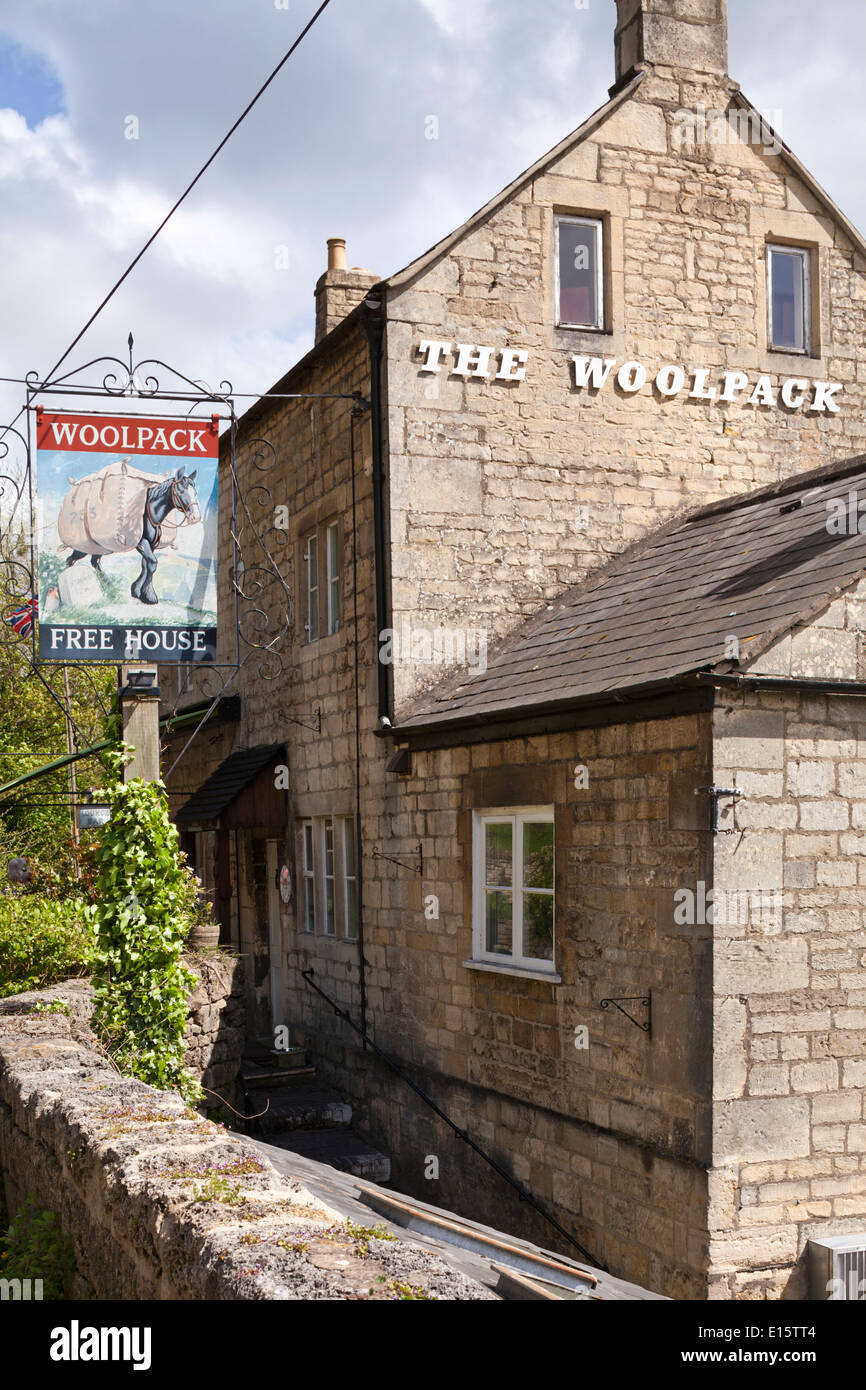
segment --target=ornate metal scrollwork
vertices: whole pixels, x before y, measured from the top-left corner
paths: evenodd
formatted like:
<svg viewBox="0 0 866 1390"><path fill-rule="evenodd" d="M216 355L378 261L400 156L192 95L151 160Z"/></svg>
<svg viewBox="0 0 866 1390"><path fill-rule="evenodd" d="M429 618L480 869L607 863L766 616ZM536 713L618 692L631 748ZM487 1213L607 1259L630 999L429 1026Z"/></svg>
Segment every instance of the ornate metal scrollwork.
<svg viewBox="0 0 866 1390"><path fill-rule="evenodd" d="M238 639L246 650L241 665L260 653L256 672L266 679L277 679L284 670L280 648L292 627L292 600L290 591L273 550L278 546L285 549L289 533L277 524L277 506L271 488L257 475L268 474L278 464L276 451L269 440L257 438L245 442L244 451L253 476L245 488L241 486L236 457L232 448L231 469L235 500L232 535L235 557L232 586L236 596Z"/></svg>

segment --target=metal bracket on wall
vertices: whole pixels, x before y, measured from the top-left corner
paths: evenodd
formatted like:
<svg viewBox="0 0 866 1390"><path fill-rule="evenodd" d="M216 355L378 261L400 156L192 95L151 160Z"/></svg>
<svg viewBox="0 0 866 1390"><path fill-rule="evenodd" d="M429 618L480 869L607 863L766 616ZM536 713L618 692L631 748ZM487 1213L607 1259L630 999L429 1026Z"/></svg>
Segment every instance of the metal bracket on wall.
<svg viewBox="0 0 866 1390"><path fill-rule="evenodd" d="M646 996L636 996L606 997L600 1001L600 1007L605 1010L612 1004L622 1013L637 1027L649 1035L651 1034L651 993ZM646 1022L641 1022L628 1011L621 1006L625 1003L638 1003L643 1005L647 1012Z"/></svg>
<svg viewBox="0 0 866 1390"><path fill-rule="evenodd" d="M737 799L745 794L743 790L736 788L728 788L712 786L703 786L695 789L695 795L706 794L712 798L712 814L711 827L713 836L722 833L732 833L728 831L720 831L718 824L718 805L720 796L729 796Z"/></svg>
<svg viewBox="0 0 866 1390"><path fill-rule="evenodd" d="M387 861L395 864L416 874L423 879L423 844L419 841L415 852L418 857L418 866L409 865L404 861L382 853L378 848L374 848L372 852L372 858Z"/></svg>
<svg viewBox="0 0 866 1390"><path fill-rule="evenodd" d="M322 730L322 714L321 707L318 707L315 712L314 717L312 721L306 719L285 715L284 717L288 722L292 722L305 728L311 729L321 736Z"/></svg>

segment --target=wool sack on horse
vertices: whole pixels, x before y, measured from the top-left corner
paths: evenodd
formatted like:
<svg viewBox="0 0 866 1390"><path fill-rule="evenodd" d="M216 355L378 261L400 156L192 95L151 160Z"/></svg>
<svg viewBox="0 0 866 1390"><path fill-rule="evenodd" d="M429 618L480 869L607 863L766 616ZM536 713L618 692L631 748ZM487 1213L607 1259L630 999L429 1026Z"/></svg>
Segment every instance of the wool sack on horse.
<svg viewBox="0 0 866 1390"><path fill-rule="evenodd" d="M57 524L62 549L71 549L87 555L101 555L134 550L141 538L143 517L148 488L163 481L162 477L129 468L129 459L120 459L72 484L62 503ZM163 530L171 533L159 542L161 549L171 545L179 526L171 523L163 523Z"/></svg>
<svg viewBox="0 0 866 1390"><path fill-rule="evenodd" d="M114 553L138 551L142 558L141 572L131 586L131 595L147 604L156 604L159 600L152 583L157 564L156 550L173 547L179 526L195 524L201 519L195 487L196 470L188 475L183 465L172 474L161 477L131 469L127 457L77 481L70 479L71 486L62 502L57 524L61 547L72 551L66 562L67 569L86 556L90 556L91 565L101 573L101 557ZM167 518L173 511L180 515L180 521L170 523Z"/></svg>

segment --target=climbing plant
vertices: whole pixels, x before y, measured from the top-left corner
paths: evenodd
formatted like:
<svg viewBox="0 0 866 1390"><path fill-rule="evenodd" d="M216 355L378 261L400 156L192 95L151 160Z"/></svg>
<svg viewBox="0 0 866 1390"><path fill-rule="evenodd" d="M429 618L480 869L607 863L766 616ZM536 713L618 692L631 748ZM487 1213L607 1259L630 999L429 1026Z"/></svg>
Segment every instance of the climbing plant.
<svg viewBox="0 0 866 1390"><path fill-rule="evenodd" d="M112 815L90 851L94 903L91 909L95 931L93 1027L121 1070L161 1089L177 1089L189 1100L200 1099L200 1088L184 1065L184 1036L189 994L197 979L181 960L189 928L196 915L197 882L180 857L177 832L169 819L163 783L122 782L123 753L107 757L114 778L106 789Z"/></svg>

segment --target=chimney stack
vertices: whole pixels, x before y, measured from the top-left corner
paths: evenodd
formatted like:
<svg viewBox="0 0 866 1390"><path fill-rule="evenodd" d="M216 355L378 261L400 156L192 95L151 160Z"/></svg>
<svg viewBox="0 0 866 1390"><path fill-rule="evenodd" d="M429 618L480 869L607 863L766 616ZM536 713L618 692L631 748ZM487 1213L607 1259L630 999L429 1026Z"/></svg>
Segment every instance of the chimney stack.
<svg viewBox="0 0 866 1390"><path fill-rule="evenodd" d="M370 289L379 282L380 276L359 267L353 267L350 271L346 265L346 243L344 238L329 238L327 242L328 256L328 268L318 281L315 292L316 306L316 325L315 342L319 342L359 304L363 301Z"/></svg>
<svg viewBox="0 0 866 1390"><path fill-rule="evenodd" d="M717 80L727 78L728 72L726 0L616 0L617 18L615 33L616 89L630 79L638 69L647 66L666 67Z"/></svg>

